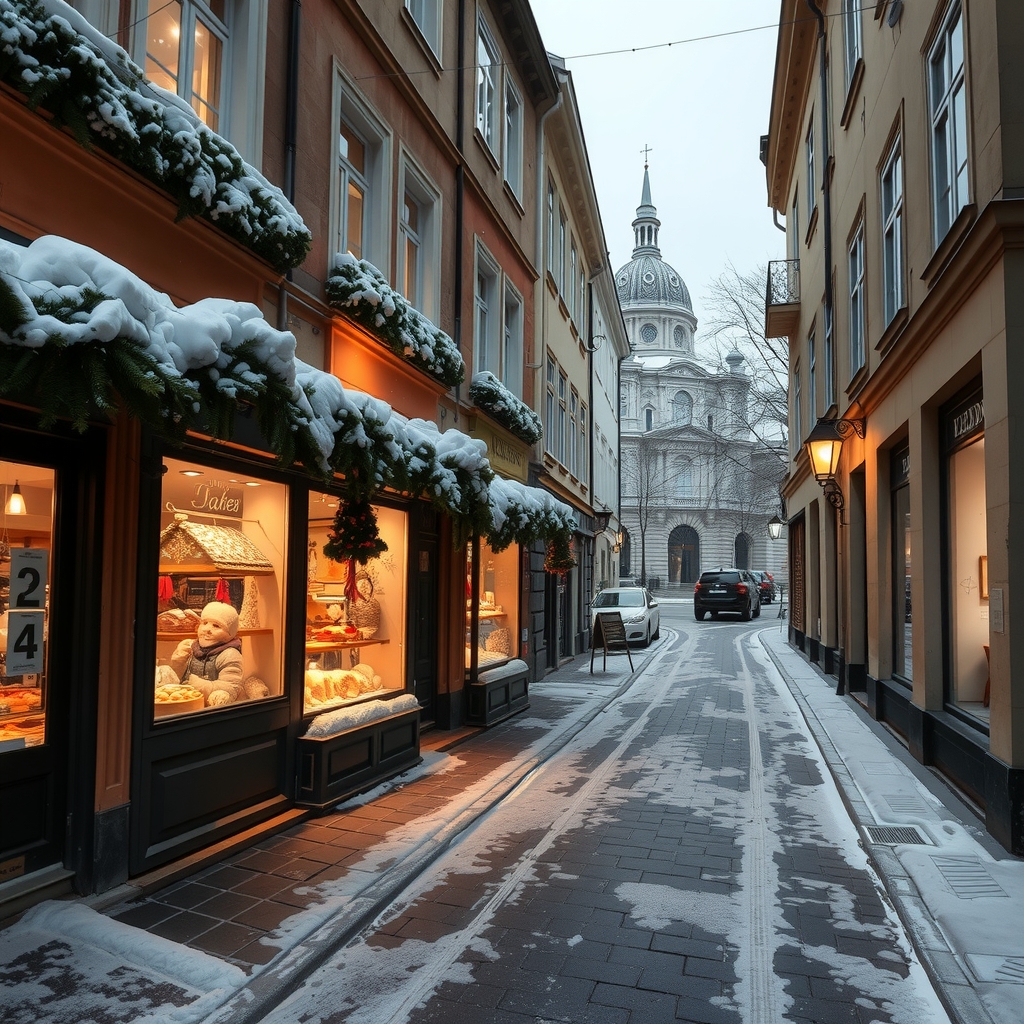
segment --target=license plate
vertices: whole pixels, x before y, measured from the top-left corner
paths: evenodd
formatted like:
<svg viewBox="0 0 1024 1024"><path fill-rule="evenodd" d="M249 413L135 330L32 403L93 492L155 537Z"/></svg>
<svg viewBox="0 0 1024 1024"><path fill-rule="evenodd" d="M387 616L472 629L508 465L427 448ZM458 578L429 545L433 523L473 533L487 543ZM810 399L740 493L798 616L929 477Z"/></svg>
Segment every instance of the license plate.
<svg viewBox="0 0 1024 1024"><path fill-rule="evenodd" d="M721 586L715 587L710 588L710 593L715 594L722 594L726 593L726 588Z"/></svg>

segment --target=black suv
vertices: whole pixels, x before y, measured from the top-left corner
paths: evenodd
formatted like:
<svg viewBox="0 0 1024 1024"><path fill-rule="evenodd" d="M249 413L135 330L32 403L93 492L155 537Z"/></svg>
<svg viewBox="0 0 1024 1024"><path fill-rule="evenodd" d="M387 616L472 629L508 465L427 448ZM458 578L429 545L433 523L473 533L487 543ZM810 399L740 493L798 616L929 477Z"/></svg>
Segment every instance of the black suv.
<svg viewBox="0 0 1024 1024"><path fill-rule="evenodd" d="M706 613L710 611L712 618L717 620L720 612L738 613L745 622L761 614L760 588L759 583L750 571L732 568L720 568L703 572L695 586L694 593L694 612L696 621L703 621Z"/></svg>

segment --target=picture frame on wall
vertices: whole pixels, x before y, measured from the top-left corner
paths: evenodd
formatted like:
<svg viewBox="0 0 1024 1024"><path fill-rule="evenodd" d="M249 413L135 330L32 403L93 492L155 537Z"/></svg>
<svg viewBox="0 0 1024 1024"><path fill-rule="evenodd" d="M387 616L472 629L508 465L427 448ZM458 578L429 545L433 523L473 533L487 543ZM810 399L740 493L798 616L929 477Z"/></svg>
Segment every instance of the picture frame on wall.
<svg viewBox="0 0 1024 1024"><path fill-rule="evenodd" d="M979 559L980 598L988 600L989 596L988 569L988 562L987 555L981 555Z"/></svg>

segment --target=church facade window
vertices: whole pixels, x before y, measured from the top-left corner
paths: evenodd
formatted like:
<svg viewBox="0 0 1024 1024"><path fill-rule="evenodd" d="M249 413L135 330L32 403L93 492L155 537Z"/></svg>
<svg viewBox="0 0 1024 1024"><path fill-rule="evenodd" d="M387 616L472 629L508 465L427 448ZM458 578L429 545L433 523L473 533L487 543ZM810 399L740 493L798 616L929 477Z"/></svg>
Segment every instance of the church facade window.
<svg viewBox="0 0 1024 1024"><path fill-rule="evenodd" d="M688 425L692 422L693 399L686 391L678 391L673 399L673 422L682 425Z"/></svg>
<svg viewBox="0 0 1024 1024"><path fill-rule="evenodd" d="M681 325L675 325L673 332L673 337L674 343L677 348L683 348L685 341L685 333Z"/></svg>
<svg viewBox="0 0 1024 1024"><path fill-rule="evenodd" d="M641 340L646 344L652 344L656 341L658 334L657 328L654 324L646 323L642 327L640 332Z"/></svg>

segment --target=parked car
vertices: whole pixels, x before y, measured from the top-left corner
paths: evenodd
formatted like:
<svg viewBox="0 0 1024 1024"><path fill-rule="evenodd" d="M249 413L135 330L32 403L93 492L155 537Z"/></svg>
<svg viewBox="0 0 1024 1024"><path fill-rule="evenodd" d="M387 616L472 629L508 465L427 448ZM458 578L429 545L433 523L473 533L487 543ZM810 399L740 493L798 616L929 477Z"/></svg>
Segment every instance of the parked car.
<svg viewBox="0 0 1024 1024"><path fill-rule="evenodd" d="M760 589L760 598L762 604L771 604L775 600L776 594L776 589L772 573L765 571L759 571L753 570L752 574L758 581Z"/></svg>
<svg viewBox="0 0 1024 1024"><path fill-rule="evenodd" d="M636 587L621 587L617 588L606 588L596 595L592 607L593 614L592 627L596 621L597 612L618 611L621 615L626 633L627 642L639 642L645 647L660 637L660 614L657 603L646 588Z"/></svg>
<svg viewBox="0 0 1024 1024"><path fill-rule="evenodd" d="M759 582L750 571L733 568L721 568L703 572L695 586L694 593L694 612L696 621L702 621L709 611L713 620L722 612L737 613L745 621L758 617L761 611L760 588Z"/></svg>

